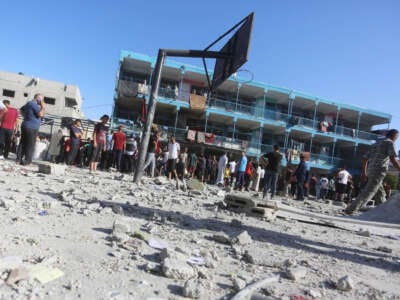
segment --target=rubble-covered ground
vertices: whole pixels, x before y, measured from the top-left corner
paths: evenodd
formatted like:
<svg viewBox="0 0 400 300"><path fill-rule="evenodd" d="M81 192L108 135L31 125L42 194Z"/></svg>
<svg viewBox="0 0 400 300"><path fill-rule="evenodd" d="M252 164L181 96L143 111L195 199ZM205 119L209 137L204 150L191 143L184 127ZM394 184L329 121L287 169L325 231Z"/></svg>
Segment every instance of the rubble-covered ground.
<svg viewBox="0 0 400 300"><path fill-rule="evenodd" d="M223 209L225 191L215 186L206 186L203 191L200 183L190 189L163 178L144 178L141 185L134 184L132 177L115 172L99 172L91 175L87 169L67 167L65 175L48 175L37 172L38 166L26 167L17 165L11 160L0 161L0 233L0 299L182 299L187 298L210 299L230 299L240 291L265 278L272 278L250 294L254 299L400 299L400 242L395 235L391 238L296 221L290 218L259 218ZM282 200L287 204L332 215L338 215L341 208L325 202L309 201L301 203L290 200Z"/></svg>

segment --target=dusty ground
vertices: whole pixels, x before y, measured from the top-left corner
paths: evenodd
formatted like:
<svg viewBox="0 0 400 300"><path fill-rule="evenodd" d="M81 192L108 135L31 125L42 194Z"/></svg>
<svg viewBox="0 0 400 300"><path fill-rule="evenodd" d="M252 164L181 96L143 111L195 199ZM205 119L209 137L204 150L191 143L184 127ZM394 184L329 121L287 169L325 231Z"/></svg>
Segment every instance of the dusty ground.
<svg viewBox="0 0 400 300"><path fill-rule="evenodd" d="M208 186L205 191L176 189L175 183L160 179L145 179L140 186L132 183L132 177L114 172L102 172L92 175L86 169L68 168L64 177L37 173L37 167L21 167L10 160L0 161L0 230L2 237L0 244L0 299L182 299L187 296L203 299L229 299L245 286L264 278L279 275L278 282L268 284L258 291L258 299L400 299L400 241L393 237L359 235L357 232L299 222L289 218L278 218L272 222L222 209L220 204L225 192L213 186ZM308 210L337 215L341 208L320 202L295 203L289 199L283 202ZM29 269L36 266L43 267L45 272L62 270L62 276L41 284ZM21 272L21 279L12 280L12 270ZM349 282L338 280L349 275ZM235 238L244 231L248 233ZM155 249L165 247L169 250Z"/></svg>

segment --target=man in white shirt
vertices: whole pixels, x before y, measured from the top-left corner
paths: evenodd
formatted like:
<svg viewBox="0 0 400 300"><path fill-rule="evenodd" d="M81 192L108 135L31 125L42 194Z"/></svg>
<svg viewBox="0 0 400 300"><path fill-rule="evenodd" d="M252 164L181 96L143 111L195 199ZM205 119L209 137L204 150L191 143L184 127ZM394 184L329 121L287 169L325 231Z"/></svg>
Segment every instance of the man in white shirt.
<svg viewBox="0 0 400 300"><path fill-rule="evenodd" d="M236 177L236 161L232 158L230 162L229 161L230 177L230 181L229 185L232 186L234 178Z"/></svg>
<svg viewBox="0 0 400 300"><path fill-rule="evenodd" d="M226 151L220 158L218 164L218 171L217 180L216 184L219 185L223 185L224 183L224 173L226 166L228 162L228 159Z"/></svg>
<svg viewBox="0 0 400 300"><path fill-rule="evenodd" d="M168 145L168 178L171 179L171 175L172 173L175 175L175 179L178 180L178 177L176 169L176 162L178 158L180 151L180 144L176 142L175 136L171 134L170 142Z"/></svg>
<svg viewBox="0 0 400 300"><path fill-rule="evenodd" d="M344 197L347 192L347 184L352 178L351 174L346 170L344 166L342 167L341 167L337 175L338 182L337 189L337 201L343 201L344 199Z"/></svg>

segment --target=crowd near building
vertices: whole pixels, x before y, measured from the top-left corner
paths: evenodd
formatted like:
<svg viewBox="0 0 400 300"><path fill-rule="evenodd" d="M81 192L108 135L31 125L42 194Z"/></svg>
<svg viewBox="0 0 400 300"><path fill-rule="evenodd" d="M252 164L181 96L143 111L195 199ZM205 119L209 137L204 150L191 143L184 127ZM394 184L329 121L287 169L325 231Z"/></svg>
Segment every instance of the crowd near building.
<svg viewBox="0 0 400 300"><path fill-rule="evenodd" d="M395 167L400 168L393 158L394 148L393 143L398 137L398 131L389 131L384 146L377 146L375 142L386 137L371 130L375 125L389 125L392 118L389 114L333 101L292 90L233 76L210 94L204 69L167 60L163 67L161 83L144 170L148 176L166 176L170 179L180 179L194 177L203 182L233 188L237 190L260 193L263 198L274 198L277 194L302 200L309 196L324 199L330 199L350 203L360 192L366 170L361 164L362 159L372 146L389 161L389 157ZM132 174L136 171L138 154L143 128L147 118L147 107L155 60L147 55L122 51L120 58L112 115L103 115L88 135L80 108L82 103L79 88L16 74L0 72L0 86L2 90L4 103L20 109L23 116L22 124L15 122L14 135L7 147L16 153L18 162L29 164L36 158L87 168L92 172L114 170ZM64 125L40 137L42 119L49 115L55 115ZM380 203L390 196L390 188L381 175L370 189L375 193L375 185L384 183L385 189L376 197L366 197ZM369 160L375 162L375 158L369 154ZM1 114L8 113L6 107Z"/></svg>

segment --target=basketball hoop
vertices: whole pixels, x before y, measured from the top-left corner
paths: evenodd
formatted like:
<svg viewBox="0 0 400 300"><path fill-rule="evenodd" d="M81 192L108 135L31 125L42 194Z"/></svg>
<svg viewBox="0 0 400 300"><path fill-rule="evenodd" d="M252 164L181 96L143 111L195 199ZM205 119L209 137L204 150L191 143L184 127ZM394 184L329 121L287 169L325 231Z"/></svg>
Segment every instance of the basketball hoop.
<svg viewBox="0 0 400 300"><path fill-rule="evenodd" d="M234 81L235 81L240 84L246 84L252 82L254 78L254 75L250 70L246 69L240 69L232 75Z"/></svg>

